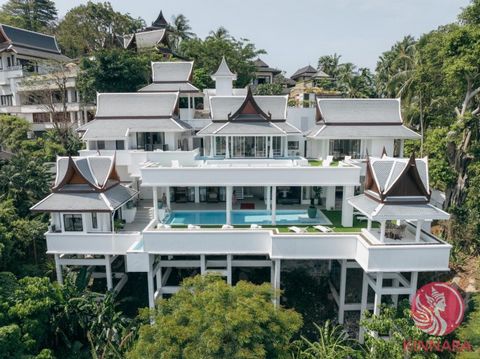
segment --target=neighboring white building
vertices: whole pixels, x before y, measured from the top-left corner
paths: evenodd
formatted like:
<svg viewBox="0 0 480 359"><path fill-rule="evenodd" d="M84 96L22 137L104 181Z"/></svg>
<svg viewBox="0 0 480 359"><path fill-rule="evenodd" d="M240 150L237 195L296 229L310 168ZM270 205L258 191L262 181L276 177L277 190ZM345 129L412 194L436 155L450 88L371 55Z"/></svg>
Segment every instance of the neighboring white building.
<svg viewBox="0 0 480 359"><path fill-rule="evenodd" d="M81 105L80 97L75 85L78 69L75 64L67 64L70 59L61 53L57 43L55 37L6 25L0 23L0 113L16 115L25 119L32 123L32 130L36 132L52 128L57 116L53 110L63 113L63 105L57 90L61 88L56 83L60 80L65 83L66 95L66 110L69 122L75 127L88 121L88 111L92 110L93 106ZM47 95L53 99L44 100Z"/></svg>
<svg viewBox="0 0 480 359"><path fill-rule="evenodd" d="M208 97L210 118L208 123L196 134L181 118L179 103L183 88L190 89L186 81L176 82L182 72L186 76L185 64L171 63L168 71L154 75L153 91L124 94L99 94L96 119L79 129L88 148L75 158L59 158L57 162L57 179L51 195L31 209L52 213L51 227L46 234L48 253L55 255L58 281L63 281L62 267L76 265L104 267L96 276L106 276L108 289L121 290L128 272L146 273L149 306L154 307L156 299L176 292L180 288L170 275L174 269L197 268L199 273L215 272L225 277L228 283L234 283L234 271L246 267L269 268L272 287L280 289L282 268L293 261L328 262L328 268L338 267L340 277L332 282L332 294L338 305L338 321L343 324L345 311L363 311L374 307L376 314L383 297L391 297L396 304L400 295L413 295L416 290L418 273L425 271L447 271L451 246L429 233L427 224L436 219L448 219L448 214L430 205L427 159L386 157L366 158L364 182L360 164L347 158L323 157L321 152L314 153L311 160L290 151L304 140L304 132L288 122L287 96L254 96L249 90L245 96L236 96L230 83L235 76L224 62L214 76L218 82L214 95ZM343 100L319 105L322 116L308 141L325 141L315 137L327 129L339 127L346 133L344 140L356 138L346 134L352 129L375 124L372 138L385 140L381 148L393 149L393 139L418 137L402 125L400 115L391 116L398 105L398 100L377 100L358 102ZM349 273L352 268L364 271L360 303L349 303L346 296ZM195 137L203 139L203 153L190 145ZM125 270L112 274L112 264L116 261L125 263ZM322 198L319 210L308 209L308 204ZM368 287L375 291L374 302L368 302ZM360 223L365 227L353 232L349 228ZM362 121L352 124L356 113ZM327 137L327 143L342 136ZM359 189L363 182L364 194Z"/></svg>

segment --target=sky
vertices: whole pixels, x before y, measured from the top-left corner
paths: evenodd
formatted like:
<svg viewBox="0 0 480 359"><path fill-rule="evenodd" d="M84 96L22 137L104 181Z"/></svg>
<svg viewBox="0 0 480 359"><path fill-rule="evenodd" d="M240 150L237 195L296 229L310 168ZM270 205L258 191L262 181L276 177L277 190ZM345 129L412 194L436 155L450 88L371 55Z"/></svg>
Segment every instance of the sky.
<svg viewBox="0 0 480 359"><path fill-rule="evenodd" d="M468 4L469 0L276 0L173 0L163 1L141 0L110 0L115 10L145 19L148 25L154 21L161 9L169 22L172 15L183 14L187 17L194 32L202 39L212 30L224 25L235 38L248 38L258 47L268 52L260 57L271 66L280 68L290 75L297 69L310 64L315 67L320 56L336 53L342 56L341 61L352 62L359 67L367 67L374 69L379 55L390 48L394 43L409 34L416 37L441 25L455 21L460 9ZM87 1L71 0L55 0L60 18L71 8Z"/></svg>

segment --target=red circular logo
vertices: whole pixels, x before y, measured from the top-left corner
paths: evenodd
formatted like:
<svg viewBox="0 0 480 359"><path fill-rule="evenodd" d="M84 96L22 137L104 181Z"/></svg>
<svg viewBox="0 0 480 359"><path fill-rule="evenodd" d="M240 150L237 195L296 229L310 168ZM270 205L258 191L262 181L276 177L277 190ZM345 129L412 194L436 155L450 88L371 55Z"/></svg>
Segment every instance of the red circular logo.
<svg viewBox="0 0 480 359"><path fill-rule="evenodd" d="M462 321L465 309L463 300L459 292L448 284L439 282L432 282L420 288L416 293L411 304L411 309L412 317L417 327L428 334L438 336L442 336L448 334L458 327Z"/></svg>

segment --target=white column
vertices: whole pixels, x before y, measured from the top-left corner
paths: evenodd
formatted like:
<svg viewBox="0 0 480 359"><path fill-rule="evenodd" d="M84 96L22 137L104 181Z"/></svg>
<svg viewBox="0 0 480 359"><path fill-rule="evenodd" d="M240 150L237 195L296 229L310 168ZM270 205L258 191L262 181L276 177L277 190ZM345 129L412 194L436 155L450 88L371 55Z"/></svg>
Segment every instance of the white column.
<svg viewBox="0 0 480 359"><path fill-rule="evenodd" d="M412 301L417 289L418 276L418 272L412 272L411 275L410 284L410 288L409 301L412 302Z"/></svg>
<svg viewBox="0 0 480 359"><path fill-rule="evenodd" d="M152 188L153 192L153 215L155 220L158 220L158 194L157 187L155 186Z"/></svg>
<svg viewBox="0 0 480 359"><path fill-rule="evenodd" d="M59 254L54 254L55 264L57 280L59 284L63 285L63 281L62 266L59 262Z"/></svg>
<svg viewBox="0 0 480 359"><path fill-rule="evenodd" d="M381 294L381 289L383 285L383 274L382 272L378 272L377 274L375 291L374 306L374 315L379 315L380 313L380 308L382 295Z"/></svg>
<svg viewBox="0 0 480 359"><path fill-rule="evenodd" d="M229 254L227 256L227 283L230 285L232 285L232 256L233 255Z"/></svg>
<svg viewBox="0 0 480 359"><path fill-rule="evenodd" d="M167 208L171 209L171 203L170 192L170 188L171 187L167 186L165 188L166 193L165 191L166 199L166 204Z"/></svg>
<svg viewBox="0 0 480 359"><path fill-rule="evenodd" d="M156 280L156 284L157 290L159 297L162 297L162 267L159 265L156 273L155 274Z"/></svg>
<svg viewBox="0 0 480 359"><path fill-rule="evenodd" d="M344 312L345 300L346 289L347 267L347 260L341 260L340 286L339 291L339 301L338 316L338 320L339 324L343 324L344 322L344 316L345 310Z"/></svg>
<svg viewBox="0 0 480 359"><path fill-rule="evenodd" d="M270 282L273 288L274 288L275 284L275 264L274 260L271 260L270 271Z"/></svg>
<svg viewBox="0 0 480 359"><path fill-rule="evenodd" d="M199 187L197 186L195 187L194 188L194 193L195 199L195 203L200 203L200 196Z"/></svg>
<svg viewBox="0 0 480 359"><path fill-rule="evenodd" d="M404 141L402 138L400 141L400 147L399 156L400 158L404 157Z"/></svg>
<svg viewBox="0 0 480 359"><path fill-rule="evenodd" d="M270 142L269 155L268 153L269 158L273 158L273 138L272 136L268 137L270 138Z"/></svg>
<svg viewBox="0 0 480 359"><path fill-rule="evenodd" d="M226 150L225 158L229 159L230 158L229 143L230 136L226 136L225 138Z"/></svg>
<svg viewBox="0 0 480 359"><path fill-rule="evenodd" d="M214 155L214 147L215 137L211 136L208 138L210 142L210 157L213 157Z"/></svg>
<svg viewBox="0 0 480 359"><path fill-rule="evenodd" d="M154 294L154 286L153 271L152 264L153 260L151 260L149 265L149 269L147 273L148 294L149 306L149 308L153 309L155 305Z"/></svg>
<svg viewBox="0 0 480 359"><path fill-rule="evenodd" d="M362 289L361 304L360 314L361 318L362 318L367 309L368 291L369 286L368 281L368 274L364 270L363 275ZM365 329L361 326L360 326L359 331L359 341L362 345L364 341Z"/></svg>
<svg viewBox="0 0 480 359"><path fill-rule="evenodd" d="M335 209L335 193L336 187L334 186L329 186L327 187L326 188L326 210Z"/></svg>
<svg viewBox="0 0 480 359"><path fill-rule="evenodd" d="M274 303L277 307L280 303L280 293L279 293L281 285L281 260L279 259L275 259L274 274L274 282L275 298Z"/></svg>
<svg viewBox="0 0 480 359"><path fill-rule="evenodd" d="M343 188L342 209L342 218L341 223L343 227L352 227L353 225L353 207L348 203L347 199L353 197L354 193L354 187L352 186L344 186Z"/></svg>
<svg viewBox="0 0 480 359"><path fill-rule="evenodd" d="M113 288L113 281L112 277L111 264L110 260L111 256L109 255L105 255L105 260L106 276L107 286L107 290L112 290Z"/></svg>
<svg viewBox="0 0 480 359"><path fill-rule="evenodd" d="M282 141L284 145L283 151L284 155L284 157L288 157L288 138L286 137L284 137L284 141Z"/></svg>
<svg viewBox="0 0 480 359"><path fill-rule="evenodd" d="M418 242L420 241L421 232L423 224L423 220L417 220L416 227L415 237L415 241Z"/></svg>
<svg viewBox="0 0 480 359"><path fill-rule="evenodd" d="M271 203L272 211L272 225L276 225L276 199L277 197L276 186L272 186L272 199Z"/></svg>
<svg viewBox="0 0 480 359"><path fill-rule="evenodd" d="M200 255L200 260L201 268L200 266L201 275L204 275L206 272L206 258L204 254Z"/></svg>
<svg viewBox="0 0 480 359"><path fill-rule="evenodd" d="M266 196L266 209L268 212L271 208L271 198L270 194L271 194L270 190L270 186L266 186L265 188Z"/></svg>
<svg viewBox="0 0 480 359"><path fill-rule="evenodd" d="M226 224L231 225L231 219L232 201L233 190L232 186L227 186L226 189Z"/></svg>
<svg viewBox="0 0 480 359"><path fill-rule="evenodd" d="M393 305L394 305L396 309L398 305L398 294L394 294L393 296L392 294L392 299ZM395 279L392 280L392 287L394 288L398 288L399 286L399 280L395 278Z"/></svg>
<svg viewBox="0 0 480 359"><path fill-rule="evenodd" d="M386 221L384 220L385 221L381 221L380 234L380 241L384 243L385 237Z"/></svg>
<svg viewBox="0 0 480 359"><path fill-rule="evenodd" d="M367 221L367 231L371 231L372 225L372 220L369 218Z"/></svg>

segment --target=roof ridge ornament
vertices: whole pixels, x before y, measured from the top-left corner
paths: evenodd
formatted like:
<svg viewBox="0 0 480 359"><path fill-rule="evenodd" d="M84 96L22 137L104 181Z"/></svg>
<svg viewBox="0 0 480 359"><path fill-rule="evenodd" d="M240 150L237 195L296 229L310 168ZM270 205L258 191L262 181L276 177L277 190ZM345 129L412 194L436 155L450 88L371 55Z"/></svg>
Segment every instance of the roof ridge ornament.
<svg viewBox="0 0 480 359"><path fill-rule="evenodd" d="M225 56L222 56L222 59L215 73L211 75L212 79L216 80L214 79L217 77L232 77L232 81L237 79L237 75L231 71L226 60Z"/></svg>
<svg viewBox="0 0 480 359"><path fill-rule="evenodd" d="M234 114L229 113L227 117L229 122L237 119L242 120L242 116L249 116L256 116L255 120L261 120L270 121L272 120L270 112L266 113L263 111L255 100L250 86L248 86L247 93L243 103L237 110ZM245 119L251 121L252 119L253 118Z"/></svg>

